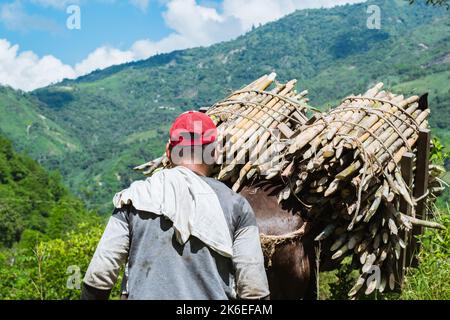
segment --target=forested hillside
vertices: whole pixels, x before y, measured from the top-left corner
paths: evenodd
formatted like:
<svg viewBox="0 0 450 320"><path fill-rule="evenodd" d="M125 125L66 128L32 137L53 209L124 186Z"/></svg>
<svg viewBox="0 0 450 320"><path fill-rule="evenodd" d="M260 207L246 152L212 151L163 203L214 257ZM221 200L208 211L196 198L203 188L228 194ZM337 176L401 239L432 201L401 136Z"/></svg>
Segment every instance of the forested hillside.
<svg viewBox="0 0 450 320"><path fill-rule="evenodd" d="M31 154L48 168L60 170L68 186L95 207L103 211L110 209L110 200L114 193L140 176L132 172L132 167L161 154L170 121L181 111L211 104L236 89L267 72L276 71L280 81L297 77L299 90L308 89L311 105L327 109L348 94L362 92L377 81L384 81L388 89L400 90L406 94L430 92L433 131L448 141L449 137L450 121L448 117L450 101L449 83L450 77L450 12L442 8L427 6L420 2L411 7L405 0L373 0L363 4L348 5L327 9L301 10L272 23L257 28L234 40L203 48L198 48L159 55L143 61L112 67L72 81L68 81L35 91L25 99L34 103L36 113L44 116L64 129L62 136L75 147L65 149L64 155L49 152L29 142L29 138L19 135L26 131L26 123L19 123L17 131L11 130L5 133L22 150L32 148ZM381 10L381 29L368 29L366 23L369 15L366 11L369 4L377 4ZM7 113L4 122L14 123L16 117L14 113Z"/></svg>
<svg viewBox="0 0 450 320"><path fill-rule="evenodd" d="M0 299L56 299L79 298L80 292L74 287L67 287L68 271L72 267L84 273L102 232L101 220L96 213L86 210L83 202L72 195L62 183L58 173L49 173L36 162L27 156L15 152L8 140L0 135Z"/></svg>
<svg viewBox="0 0 450 320"><path fill-rule="evenodd" d="M59 174L54 172L49 173L36 162L27 156L14 152L10 142L0 136L0 247L11 247L18 241L27 242L60 237L75 227L81 222L91 222L98 221L95 214L86 210L83 203L70 194L62 182Z"/></svg>
<svg viewBox="0 0 450 320"><path fill-rule="evenodd" d="M76 138L70 137L67 132L50 119L46 118L43 114L39 113L39 100L27 93L0 86L0 112L2 116L0 118L0 133L6 135L14 140L21 150L27 153L38 160L44 160L48 157L59 157L68 152L79 150L80 145Z"/></svg>

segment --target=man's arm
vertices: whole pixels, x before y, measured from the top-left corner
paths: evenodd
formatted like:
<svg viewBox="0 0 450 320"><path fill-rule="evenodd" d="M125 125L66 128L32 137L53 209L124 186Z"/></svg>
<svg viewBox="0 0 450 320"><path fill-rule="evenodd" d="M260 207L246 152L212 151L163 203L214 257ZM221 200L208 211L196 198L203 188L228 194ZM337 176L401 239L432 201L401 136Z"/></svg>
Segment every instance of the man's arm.
<svg viewBox="0 0 450 320"><path fill-rule="evenodd" d="M256 219L252 209L246 200L243 198L242 214L234 235L233 250L233 255L232 259L235 270L235 274L237 287L237 294L240 299L263 299L268 298L270 294L264 264L264 259L261 247L259 235L259 230L256 224Z"/></svg>
<svg viewBox="0 0 450 320"><path fill-rule="evenodd" d="M94 299L108 299L110 293L118 277L121 266L126 262L128 255L130 240L130 234L129 230L128 217L126 209L116 209L114 212L107 225L85 275L81 298L89 300Z"/></svg>

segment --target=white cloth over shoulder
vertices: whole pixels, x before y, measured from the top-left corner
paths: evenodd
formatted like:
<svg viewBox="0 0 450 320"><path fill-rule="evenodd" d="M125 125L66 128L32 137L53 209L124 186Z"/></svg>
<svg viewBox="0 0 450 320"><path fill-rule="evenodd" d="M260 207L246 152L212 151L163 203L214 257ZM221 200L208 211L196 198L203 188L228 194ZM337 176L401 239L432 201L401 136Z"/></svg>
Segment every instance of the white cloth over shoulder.
<svg viewBox="0 0 450 320"><path fill-rule="evenodd" d="M185 244L191 235L196 237L212 249L224 256L229 257L233 255L231 235L221 206L218 197L211 187L196 174L185 167L178 166L172 169L165 169L157 172L145 180L133 182L128 189L123 190L114 196L113 203L116 208L120 208L125 205L131 204L138 210L151 212L158 215L163 215L172 221L177 240L181 244Z"/></svg>

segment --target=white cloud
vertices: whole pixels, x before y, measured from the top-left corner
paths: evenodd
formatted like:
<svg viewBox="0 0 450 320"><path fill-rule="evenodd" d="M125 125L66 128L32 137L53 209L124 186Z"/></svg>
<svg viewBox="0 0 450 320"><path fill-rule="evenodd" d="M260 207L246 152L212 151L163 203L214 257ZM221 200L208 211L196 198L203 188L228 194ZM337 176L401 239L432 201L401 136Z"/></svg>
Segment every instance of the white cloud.
<svg viewBox="0 0 450 320"><path fill-rule="evenodd" d="M145 59L156 54L168 52L179 49L184 48L190 47L193 43L188 39L178 34L173 33L159 41L154 42L146 39L137 41L133 44L130 50L132 51L136 60Z"/></svg>
<svg viewBox="0 0 450 320"><path fill-rule="evenodd" d="M86 59L79 63L75 65L75 70L78 75L84 75L94 70L99 69L103 69L113 65L121 64L135 60L133 52L129 51L122 51L114 48L106 47L102 47L97 49L89 55Z"/></svg>
<svg viewBox="0 0 450 320"><path fill-rule="evenodd" d="M25 90L32 90L66 78L73 78L87 74L97 69L103 69L110 66L147 58L158 53L163 53L198 46L204 46L236 37L246 32L253 26L273 21L298 9L308 8L327 7L348 3L364 2L361 0L223 0L220 6L207 5L208 1L203 1L201 6L197 0L164 0L167 9L163 14L164 21L173 32L166 37L158 41L153 41L146 39L138 40L127 50L120 50L115 48L103 46L90 53L87 58L72 67L64 64L53 56L38 57L32 52L19 53L17 45L13 46L6 40L0 40L0 83ZM57 8L63 4L78 2L73 0L30 0L43 5L52 6ZM128 0L143 11L147 9L150 1ZM101 0L111 2L115 0Z"/></svg>
<svg viewBox="0 0 450 320"><path fill-rule="evenodd" d="M311 8L331 7L342 4L363 2L366 0L248 0L244 1L238 0L224 0L223 3L224 15L237 18L241 23L243 31L247 31L254 25L264 24L265 23L276 20L296 10Z"/></svg>
<svg viewBox="0 0 450 320"><path fill-rule="evenodd" d="M27 91L53 83L60 81L65 78L73 78L77 75L70 66L65 65L59 60L52 56L45 56L40 58L31 51L26 51L19 53L19 45L12 45L4 39L0 39L0 84L7 85Z"/></svg>
<svg viewBox="0 0 450 320"><path fill-rule="evenodd" d="M135 6L141 10L145 12L147 9L149 5L150 0L129 0L131 4Z"/></svg>

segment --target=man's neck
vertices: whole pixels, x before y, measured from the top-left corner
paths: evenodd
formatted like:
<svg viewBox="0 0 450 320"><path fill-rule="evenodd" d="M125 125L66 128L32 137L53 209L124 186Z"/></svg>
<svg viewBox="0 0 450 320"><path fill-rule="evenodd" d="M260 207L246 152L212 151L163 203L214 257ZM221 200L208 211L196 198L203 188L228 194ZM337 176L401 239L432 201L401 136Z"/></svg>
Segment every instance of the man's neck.
<svg viewBox="0 0 450 320"><path fill-rule="evenodd" d="M195 164L185 163L179 165L189 169L198 175L206 177L210 176L209 175L209 170L208 166Z"/></svg>

